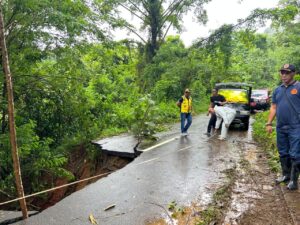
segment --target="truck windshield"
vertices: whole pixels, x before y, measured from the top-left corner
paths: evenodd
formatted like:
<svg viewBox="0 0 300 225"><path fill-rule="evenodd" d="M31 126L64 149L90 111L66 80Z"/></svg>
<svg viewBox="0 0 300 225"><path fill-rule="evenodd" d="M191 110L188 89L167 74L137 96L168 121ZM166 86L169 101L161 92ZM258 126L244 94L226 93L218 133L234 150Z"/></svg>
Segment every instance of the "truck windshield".
<svg viewBox="0 0 300 225"><path fill-rule="evenodd" d="M218 93L224 96L227 102L236 103L247 104L249 103L248 94L247 90L241 89L219 89Z"/></svg>

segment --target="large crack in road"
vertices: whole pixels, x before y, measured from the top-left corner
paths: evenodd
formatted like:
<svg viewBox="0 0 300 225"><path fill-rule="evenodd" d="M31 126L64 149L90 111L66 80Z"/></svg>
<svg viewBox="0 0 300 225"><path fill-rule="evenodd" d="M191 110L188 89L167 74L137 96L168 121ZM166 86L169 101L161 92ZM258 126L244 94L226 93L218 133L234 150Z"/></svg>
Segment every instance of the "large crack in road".
<svg viewBox="0 0 300 225"><path fill-rule="evenodd" d="M149 148L132 162L123 168L71 195L60 202L37 215L26 220L26 225L39 225L90 224L90 215L100 224L115 225L142 225L154 220L163 218L168 219L165 210L173 202L181 206L188 206L194 204L205 207L211 200L214 192L223 184L226 176L223 172L229 169L236 168L241 159L241 154L243 150L238 143L252 143L251 131L230 130L228 141L220 141L216 137L210 139L203 135L209 118L205 116L194 117L193 125L190 129L190 135L186 137L179 137L179 124L174 125L169 131L159 134L160 139L156 147ZM104 210L113 205L112 209ZM120 146L120 140L115 142ZM16 224L25 224L22 222Z"/></svg>

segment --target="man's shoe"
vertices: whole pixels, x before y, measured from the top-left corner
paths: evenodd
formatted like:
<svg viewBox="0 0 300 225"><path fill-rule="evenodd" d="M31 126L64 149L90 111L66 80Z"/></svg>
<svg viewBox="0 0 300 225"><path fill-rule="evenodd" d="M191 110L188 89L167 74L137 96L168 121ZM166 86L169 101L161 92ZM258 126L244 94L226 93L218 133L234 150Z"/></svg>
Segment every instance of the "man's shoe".
<svg viewBox="0 0 300 225"><path fill-rule="evenodd" d="M291 169L291 159L288 157L283 157L285 158L280 158L280 160L282 171L282 176L278 178L275 180L276 184L285 183L289 181L290 181Z"/></svg>
<svg viewBox="0 0 300 225"><path fill-rule="evenodd" d="M207 132L203 134L209 137L211 136L211 134Z"/></svg>
<svg viewBox="0 0 300 225"><path fill-rule="evenodd" d="M298 189L298 185L297 181L295 181L292 180L288 183L287 188L289 190L297 190Z"/></svg>
<svg viewBox="0 0 300 225"><path fill-rule="evenodd" d="M288 183L286 182L290 181L290 176L284 175L279 177L275 180L276 184L284 183Z"/></svg>
<svg viewBox="0 0 300 225"><path fill-rule="evenodd" d="M296 164L295 161L292 165L290 180L290 181L287 186L287 189L292 190L297 190L298 188L298 179L300 171L300 164Z"/></svg>

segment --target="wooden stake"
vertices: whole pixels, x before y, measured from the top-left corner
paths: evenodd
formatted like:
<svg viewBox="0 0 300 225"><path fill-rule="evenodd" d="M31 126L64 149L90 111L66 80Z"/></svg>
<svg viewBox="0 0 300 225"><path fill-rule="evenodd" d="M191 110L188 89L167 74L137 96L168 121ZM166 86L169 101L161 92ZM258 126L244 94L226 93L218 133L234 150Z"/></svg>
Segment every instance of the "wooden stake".
<svg viewBox="0 0 300 225"><path fill-rule="evenodd" d="M13 160L13 164L15 179L18 195L19 198L23 198L19 200L21 209L22 210L23 218L24 219L28 218L28 214L27 209L26 202L24 198L24 192L22 183L20 166L18 153L17 142L14 115L14 108L13 91L13 87L10 69L9 65L8 54L6 46L5 35L3 16L2 7L2 0L0 2L0 43L2 55L2 63L6 79L6 83L8 100L8 111L9 121L10 139L12 155Z"/></svg>

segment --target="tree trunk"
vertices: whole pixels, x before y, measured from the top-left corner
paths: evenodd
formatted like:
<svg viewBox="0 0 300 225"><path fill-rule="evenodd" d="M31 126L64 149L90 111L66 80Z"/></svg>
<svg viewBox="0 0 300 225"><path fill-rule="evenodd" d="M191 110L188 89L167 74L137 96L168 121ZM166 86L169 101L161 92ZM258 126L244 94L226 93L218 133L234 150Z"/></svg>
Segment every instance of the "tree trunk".
<svg viewBox="0 0 300 225"><path fill-rule="evenodd" d="M158 42L158 38L160 37L161 33L160 25L161 21L161 15L162 17L160 10L160 2L157 0L149 0L149 4L150 6L149 10L150 16L149 14L150 24L150 41L148 53L149 54L148 56L151 62L152 60L152 59L155 55L159 47Z"/></svg>
<svg viewBox="0 0 300 225"><path fill-rule="evenodd" d="M6 125L6 118L7 110L6 112L5 108L4 106L2 110L1 127L1 133L3 134L5 133ZM2 96L3 102L5 98L6 100L6 88L7 90L5 79L5 73L3 70L4 74L3 87L2 94Z"/></svg>
<svg viewBox="0 0 300 225"><path fill-rule="evenodd" d="M18 152L17 143L16 131L15 127L14 112L13 89L11 74L10 70L9 65L8 55L6 46L5 37L4 25L2 7L2 1L0 1L0 40L2 55L2 64L5 72L7 92L8 102L8 110L9 122L10 138L11 148L13 161L13 165L16 184L18 194L18 198L23 198L19 200L23 216L24 219L28 218L28 214L27 209L26 202L24 198L24 194L21 176L21 172L20 168Z"/></svg>

